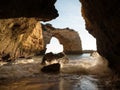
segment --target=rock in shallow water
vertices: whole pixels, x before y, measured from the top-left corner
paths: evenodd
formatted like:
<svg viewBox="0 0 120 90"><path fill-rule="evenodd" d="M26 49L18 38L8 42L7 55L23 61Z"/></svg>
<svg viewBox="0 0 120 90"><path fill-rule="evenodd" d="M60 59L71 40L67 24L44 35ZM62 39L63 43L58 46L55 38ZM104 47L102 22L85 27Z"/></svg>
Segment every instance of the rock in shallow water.
<svg viewBox="0 0 120 90"><path fill-rule="evenodd" d="M68 58L65 54L66 53L62 52L55 54L51 52L46 54L45 54L42 60L42 63L41 64L45 65L49 65L55 63L59 63L63 64L68 63L69 59Z"/></svg>
<svg viewBox="0 0 120 90"><path fill-rule="evenodd" d="M55 64L48 65L43 67L41 70L42 72L49 73L56 73L60 72L60 64L59 63L55 63Z"/></svg>
<svg viewBox="0 0 120 90"><path fill-rule="evenodd" d="M68 58L65 54L66 53L62 52L55 54L51 52L46 54L45 54L42 60L41 64L46 66L42 66L44 67L40 70L43 72L52 73L60 72L61 65L67 63L68 63L69 59Z"/></svg>

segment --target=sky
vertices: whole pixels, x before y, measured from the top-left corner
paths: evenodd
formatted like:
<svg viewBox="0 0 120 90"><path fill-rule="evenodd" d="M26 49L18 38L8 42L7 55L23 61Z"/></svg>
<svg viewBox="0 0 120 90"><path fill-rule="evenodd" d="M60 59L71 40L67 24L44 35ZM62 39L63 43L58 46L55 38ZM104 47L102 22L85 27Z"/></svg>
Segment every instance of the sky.
<svg viewBox="0 0 120 90"><path fill-rule="evenodd" d="M78 32L82 42L82 49L85 50L96 50L96 40L93 36L89 34L87 30L85 28L85 22L81 14L81 2L80 4L79 0L57 0L57 2L55 4L56 9L58 10L59 16L59 17L48 22L46 22L44 23L48 23L52 24L53 27L58 28L63 28L70 27L68 28L73 29Z"/></svg>
<svg viewBox="0 0 120 90"><path fill-rule="evenodd" d="M59 52L63 52L63 45L60 44L59 40L57 38L53 37L51 38L50 44L47 44L47 49L45 53L49 53L52 52L52 53L59 53ZM58 48L58 47L60 47ZM56 42L56 43L55 42ZM55 43L55 44L54 43Z"/></svg>

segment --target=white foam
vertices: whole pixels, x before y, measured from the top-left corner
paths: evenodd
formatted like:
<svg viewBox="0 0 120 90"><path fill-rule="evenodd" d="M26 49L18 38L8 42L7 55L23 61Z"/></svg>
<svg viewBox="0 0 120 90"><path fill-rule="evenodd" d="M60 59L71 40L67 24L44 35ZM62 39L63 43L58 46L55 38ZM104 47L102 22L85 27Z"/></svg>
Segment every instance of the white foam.
<svg viewBox="0 0 120 90"><path fill-rule="evenodd" d="M75 60L69 60L71 61L67 64L63 65L63 68L60 70L64 73L77 73L92 74L99 74L99 75L108 73L109 71L110 73L110 69L108 67L108 63L106 59L102 57L96 52L97 53L93 56L86 58Z"/></svg>
<svg viewBox="0 0 120 90"><path fill-rule="evenodd" d="M36 73L40 73L40 70L42 66L41 67L40 61L41 63L40 57L39 60L36 60L35 58L33 59L19 59L12 63L8 63L0 62L2 63L0 67L0 73L1 71L0 76L0 78L7 78L5 79L10 78L18 78L31 76L35 74Z"/></svg>
<svg viewBox="0 0 120 90"><path fill-rule="evenodd" d="M72 60L70 59L69 63L65 64L62 64L61 71L63 73L74 73L89 74L105 74L109 72L108 64L107 60L104 59L106 58L101 57L97 52L95 55L87 58L82 58L81 60L81 58L77 60ZM31 76L35 74L36 73L41 73L40 71L43 66L39 63L41 63L41 59L43 58L40 57L35 57L31 59L21 59L17 60L13 63L9 63L1 62L0 67L0 78L18 78Z"/></svg>

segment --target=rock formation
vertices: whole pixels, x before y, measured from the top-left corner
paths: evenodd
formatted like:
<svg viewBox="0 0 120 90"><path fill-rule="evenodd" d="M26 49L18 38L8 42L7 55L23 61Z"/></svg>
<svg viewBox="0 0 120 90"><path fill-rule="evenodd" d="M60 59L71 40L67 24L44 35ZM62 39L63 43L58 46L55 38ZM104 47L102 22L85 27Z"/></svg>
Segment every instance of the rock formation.
<svg viewBox="0 0 120 90"><path fill-rule="evenodd" d="M45 66L41 69L42 72L47 73L59 73L60 71L60 66L62 66L58 63L53 63L55 64L52 64Z"/></svg>
<svg viewBox="0 0 120 90"><path fill-rule="evenodd" d="M55 0L1 0L0 3L0 19L3 18L15 18L24 17L31 18L29 17L37 18L35 19L42 21L40 20L45 21L50 20L56 18L58 15L57 10L55 8L54 3L57 1Z"/></svg>
<svg viewBox="0 0 120 90"><path fill-rule="evenodd" d="M21 51L21 46L22 45L25 47L23 48L22 49L23 51L27 52L28 47L25 46L30 45L28 44L26 45L26 42L29 42L27 38L30 37L27 35L32 35L29 33L32 32L30 28L34 29L37 22L36 20L40 20L44 21L53 19L57 17L59 15L58 14L54 6L54 4L56 0L1 0L0 3L0 53L2 54L6 53L10 53L13 57L18 55L19 54L13 52L20 51ZM110 67L120 71L119 67L120 65L120 36L119 38L120 32L120 5L119 0L112 0L114 1L108 0L91 0L93 1L85 0L80 0L80 1L82 4L82 14L84 18L86 23L86 27L89 32L96 38L97 42L97 47L98 51L100 54L108 59L110 64ZM30 23L28 19L26 18L34 18L35 20L31 19L30 19ZM21 17L25 17L26 19L26 20L22 20ZM21 43L21 39L23 39L23 40L25 44ZM26 33L26 35L23 35L23 33L25 34L25 32L30 32L28 33L30 34ZM20 25L15 22L18 22L19 20ZM56 35L57 38L60 35ZM26 23L26 25L23 24L21 23ZM24 37L24 40L23 38L20 37ZM35 46L34 46L35 48L37 47ZM17 18L19 19L14 19ZM18 30L15 29L17 28ZM20 43L22 44L18 44L19 43ZM31 42L30 44L31 47ZM20 48L16 48L19 47L20 47Z"/></svg>
<svg viewBox="0 0 120 90"><path fill-rule="evenodd" d="M0 60L3 59L8 59L7 61L11 60L18 57L28 57L35 54L35 53L39 53L42 49L43 50L44 45L43 40L41 25L39 21L45 21L53 19L57 17L58 15L57 10L55 9L54 2L55 4L56 0L16 0L18 1L14 0L8 1L10 0L3 0L5 1L0 1Z"/></svg>
<svg viewBox="0 0 120 90"><path fill-rule="evenodd" d="M43 72L49 73L53 72L51 73L60 72L60 70L63 64L65 64L69 62L69 60L67 56L66 56L64 52L62 52L55 54L51 52L50 53L46 53L43 57L41 64L44 65L42 69L40 70Z"/></svg>
<svg viewBox="0 0 120 90"><path fill-rule="evenodd" d="M52 25L48 24L44 25L42 25L43 31L44 40L45 46L50 43L50 40L53 36L57 38L63 46L64 48L64 52L67 54L81 54L82 52L82 47L80 38L77 32L71 29L67 28L61 29L52 27Z"/></svg>
<svg viewBox="0 0 120 90"><path fill-rule="evenodd" d="M82 4L82 14L85 20L86 24L86 28L89 32L90 33L96 38L97 42L97 49L100 54L105 57L109 60L109 64L111 68L115 69L120 71L120 67L119 69L120 63L120 32L120 5L119 0L109 1L111 0L91 0L93 1L85 0L80 0L80 1Z"/></svg>
<svg viewBox="0 0 120 90"><path fill-rule="evenodd" d="M43 47L43 42L42 31L40 22L37 21L33 18L17 18L13 19L4 19L0 20L0 53L1 57L9 54L10 57L9 58L23 57L27 57L31 55L33 55L43 49L44 45Z"/></svg>
<svg viewBox="0 0 120 90"><path fill-rule="evenodd" d="M69 62L69 60L67 56L66 56L64 52L62 52L55 54L51 52L50 53L46 53L43 57L41 64L43 65L47 65L51 64L56 63L64 64Z"/></svg>

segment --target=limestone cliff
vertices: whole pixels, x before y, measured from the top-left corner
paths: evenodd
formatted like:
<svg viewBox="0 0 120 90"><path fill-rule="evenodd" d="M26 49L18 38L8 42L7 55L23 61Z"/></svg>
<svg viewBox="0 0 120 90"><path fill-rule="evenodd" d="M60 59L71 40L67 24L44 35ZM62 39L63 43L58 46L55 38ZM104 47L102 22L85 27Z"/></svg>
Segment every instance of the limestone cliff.
<svg viewBox="0 0 120 90"><path fill-rule="evenodd" d="M7 59L11 60L18 57L28 57L35 54L40 52L44 47L43 39L41 25L39 21L46 21L51 20L57 17L58 15L58 13L56 9L55 8L54 3L57 1L55 0L1 0L0 3L0 59Z"/></svg>
<svg viewBox="0 0 120 90"><path fill-rule="evenodd" d="M105 57L109 60L109 63L110 67L114 68L114 69L118 70L120 65L120 5L119 0L109 1L111 0L90 0L92 1L86 0L80 0L82 4L82 14L84 18L86 23L86 27L90 34L91 33L96 38L97 42L97 49L100 54Z"/></svg>
<svg viewBox="0 0 120 90"><path fill-rule="evenodd" d="M50 43L50 40L53 36L56 37L63 46L64 48L64 52L67 54L81 54L82 52L82 47L80 38L78 33L75 31L71 29L67 28L61 29L52 27L52 25L48 24L44 25L42 25L43 30L43 34L45 45L45 46Z"/></svg>
<svg viewBox="0 0 120 90"><path fill-rule="evenodd" d="M30 19L24 18L18 18L14 19L4 19L0 20L0 55L1 57L9 54L10 57L7 57L12 59L18 57L27 57L31 55L33 55L39 51L43 49L44 45L43 47L43 42L42 31L40 22L37 21L33 18L28 18Z"/></svg>

